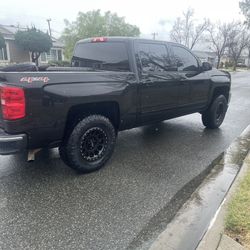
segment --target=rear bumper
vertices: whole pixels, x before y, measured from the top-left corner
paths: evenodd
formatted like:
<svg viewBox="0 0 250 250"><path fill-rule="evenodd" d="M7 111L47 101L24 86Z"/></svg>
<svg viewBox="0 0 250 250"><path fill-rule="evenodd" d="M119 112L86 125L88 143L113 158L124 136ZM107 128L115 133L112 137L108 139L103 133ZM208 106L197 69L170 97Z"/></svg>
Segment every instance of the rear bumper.
<svg viewBox="0 0 250 250"><path fill-rule="evenodd" d="M0 155L5 155L14 154L23 151L27 148L27 137L25 134L11 135L5 132L3 131L5 130L0 129Z"/></svg>

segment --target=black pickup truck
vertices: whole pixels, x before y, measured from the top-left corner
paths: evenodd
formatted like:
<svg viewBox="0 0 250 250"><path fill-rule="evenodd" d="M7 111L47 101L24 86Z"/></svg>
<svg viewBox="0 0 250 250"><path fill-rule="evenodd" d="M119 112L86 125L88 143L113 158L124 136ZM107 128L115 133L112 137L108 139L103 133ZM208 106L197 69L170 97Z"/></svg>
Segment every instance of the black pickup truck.
<svg viewBox="0 0 250 250"><path fill-rule="evenodd" d="M70 68L50 67L40 69L33 65L27 68L23 65L4 68L0 73L0 129L0 154L12 154L22 151L27 152L37 149L58 147L62 160L73 169L83 172L90 172L101 168L112 155L118 131L136 127L197 112L201 113L203 125L211 129L218 128L223 122L228 106L230 95L231 78L229 73L213 69L210 64L201 62L190 50L181 45L173 43L135 38L119 37L98 37L100 38L85 39L78 42L75 47Z"/></svg>

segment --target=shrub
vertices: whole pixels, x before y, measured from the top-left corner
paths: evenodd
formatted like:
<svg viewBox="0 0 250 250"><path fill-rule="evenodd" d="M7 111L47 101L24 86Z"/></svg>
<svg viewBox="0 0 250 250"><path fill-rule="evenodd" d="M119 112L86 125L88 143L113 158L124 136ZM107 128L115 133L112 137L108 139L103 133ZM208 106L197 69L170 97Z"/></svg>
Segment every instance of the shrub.
<svg viewBox="0 0 250 250"><path fill-rule="evenodd" d="M65 61L49 61L49 65L52 66L66 67L70 67L71 65L72 64L68 61L64 60Z"/></svg>

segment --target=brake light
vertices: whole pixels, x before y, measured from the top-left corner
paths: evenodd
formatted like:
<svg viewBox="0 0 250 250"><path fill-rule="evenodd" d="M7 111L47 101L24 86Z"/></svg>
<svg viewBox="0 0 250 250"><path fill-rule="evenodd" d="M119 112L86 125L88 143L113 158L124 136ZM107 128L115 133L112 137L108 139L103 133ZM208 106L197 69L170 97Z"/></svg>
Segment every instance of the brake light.
<svg viewBox="0 0 250 250"><path fill-rule="evenodd" d="M108 39L105 37L97 37L93 38L91 42L106 42Z"/></svg>
<svg viewBox="0 0 250 250"><path fill-rule="evenodd" d="M26 110L25 103L25 96L23 88L4 86L0 86L0 96L3 119L8 120L13 120L20 119L25 117L25 108Z"/></svg>

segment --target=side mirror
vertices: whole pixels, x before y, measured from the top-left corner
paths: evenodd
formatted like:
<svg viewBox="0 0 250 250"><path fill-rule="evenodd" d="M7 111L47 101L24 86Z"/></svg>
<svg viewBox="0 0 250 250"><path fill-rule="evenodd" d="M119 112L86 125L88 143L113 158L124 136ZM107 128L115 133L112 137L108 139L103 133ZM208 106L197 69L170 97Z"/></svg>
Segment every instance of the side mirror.
<svg viewBox="0 0 250 250"><path fill-rule="evenodd" d="M207 62L203 62L202 65L202 70L204 71L208 71L212 69L212 65L211 64Z"/></svg>

